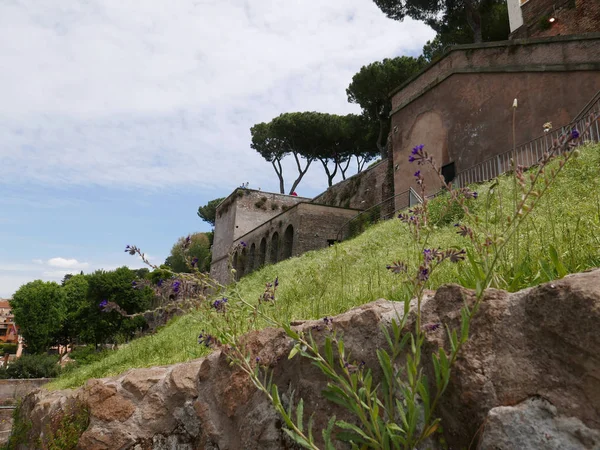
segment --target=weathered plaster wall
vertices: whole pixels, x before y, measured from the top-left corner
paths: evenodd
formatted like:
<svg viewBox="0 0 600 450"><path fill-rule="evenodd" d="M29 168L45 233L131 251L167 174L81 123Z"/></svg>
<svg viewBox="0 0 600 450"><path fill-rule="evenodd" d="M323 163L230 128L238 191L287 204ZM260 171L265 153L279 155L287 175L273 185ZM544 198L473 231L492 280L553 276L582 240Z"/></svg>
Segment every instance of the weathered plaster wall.
<svg viewBox="0 0 600 450"><path fill-rule="evenodd" d="M249 273L263 265L263 261L261 257L261 243L264 239L264 264L271 264L291 257L300 255L308 251L326 247L333 241L337 239L337 234L343 224L360 212L359 210L342 208L303 202L296 205L274 217L270 218L254 229L234 241L234 245L243 241L246 245L245 249L241 250L234 256L235 266L238 278ZM219 282L226 283L230 281L227 258L213 264L211 273ZM293 230L292 236L286 235L287 229Z"/></svg>
<svg viewBox="0 0 600 450"><path fill-rule="evenodd" d="M550 120L556 126L568 123L600 88L600 34L592 34L578 40L573 37L517 41L456 47L436 64L432 65L393 95L392 136L395 192L399 193L411 187L417 189L413 175L417 167L407 161L412 148L423 143L427 152L433 156L440 166L454 161L457 173L489 157L509 150L512 144L511 128L513 99L518 98L516 141L522 143L542 134L542 124ZM441 183L430 169L419 167L425 174L430 193L437 191Z"/></svg>
<svg viewBox="0 0 600 450"><path fill-rule="evenodd" d="M600 0L528 0L519 7L523 20L523 25L515 30L511 25L511 39L533 37L540 37L579 34L597 32L600 28ZM551 24L546 20L552 16L557 20Z"/></svg>
<svg viewBox="0 0 600 450"><path fill-rule="evenodd" d="M324 192L313 199L313 203L357 209L366 209L380 203L393 194L393 178L389 176L389 160L386 158L361 172L347 179L340 182L329 188Z"/></svg>

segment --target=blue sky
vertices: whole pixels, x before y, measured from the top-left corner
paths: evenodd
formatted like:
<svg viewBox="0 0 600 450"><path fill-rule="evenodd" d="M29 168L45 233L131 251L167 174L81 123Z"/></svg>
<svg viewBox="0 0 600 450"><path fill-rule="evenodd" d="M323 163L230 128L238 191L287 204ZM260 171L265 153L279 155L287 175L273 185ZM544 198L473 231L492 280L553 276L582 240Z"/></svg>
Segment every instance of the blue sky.
<svg viewBox="0 0 600 450"><path fill-rule="evenodd" d="M157 264L163 261L178 236L209 229L196 215L197 207L216 197L225 196L242 183L249 182L251 188L274 191L279 187L271 166L249 147L251 126L284 112L311 110L335 113L359 112L356 105L347 104L345 89L361 66L386 57L417 54L434 33L422 23L409 20L400 23L387 19L370 0L178 0L174 2L121 0L4 0L0 7L0 297L10 297L19 286L35 279L59 281L65 273L115 268L124 264L140 268L140 262L122 251L127 243L141 246ZM321 167L314 164L297 191L302 196L315 196L327 186ZM288 160L284 168L290 181L295 169Z"/></svg>

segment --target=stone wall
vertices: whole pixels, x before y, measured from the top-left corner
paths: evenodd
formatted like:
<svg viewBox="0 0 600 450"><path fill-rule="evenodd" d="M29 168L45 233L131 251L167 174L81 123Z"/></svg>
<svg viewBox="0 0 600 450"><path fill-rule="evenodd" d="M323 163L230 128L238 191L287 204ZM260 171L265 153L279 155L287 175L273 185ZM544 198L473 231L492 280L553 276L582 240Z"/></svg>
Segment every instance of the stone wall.
<svg viewBox="0 0 600 450"><path fill-rule="evenodd" d="M237 189L232 193L217 207L216 214L215 231L212 250L211 275L219 280L224 280L223 268L227 274L227 258L235 240L266 221L302 201L311 201L307 198L248 189Z"/></svg>
<svg viewBox="0 0 600 450"><path fill-rule="evenodd" d="M233 264L236 269L238 278L249 273L266 264L272 264L294 256L298 256L308 251L326 247L336 241L338 232L345 223L361 211L357 210L302 202L294 206L274 217L270 218L254 229L234 241L233 245L244 242L246 247L238 251L233 257ZM228 267L228 259L223 259L213 263L211 274L221 283L231 282Z"/></svg>
<svg viewBox="0 0 600 450"><path fill-rule="evenodd" d="M509 150L512 145L512 106L514 97L519 102L516 114L516 140L518 145L542 134L542 125L549 120L556 126L569 123L600 88L600 34L511 41L455 47L440 60L427 68L393 93L392 130L395 193L407 190L411 186L417 190L413 175L416 168L408 162L411 149L421 143L440 165L454 163L454 169L457 173L489 157ZM429 193L437 191L440 185L438 178L431 170L420 167L426 178Z"/></svg>
<svg viewBox="0 0 600 450"><path fill-rule="evenodd" d="M347 179L340 182L329 188L324 192L313 199L313 203L323 204L331 206L359 209L363 210L380 203L393 194L393 180L388 175L390 170L387 157L361 172Z"/></svg>
<svg viewBox="0 0 600 450"><path fill-rule="evenodd" d="M26 395L51 381L51 379L45 378L39 378L35 379L6 379L0 380L0 403L5 403L23 398Z"/></svg>
<svg viewBox="0 0 600 450"><path fill-rule="evenodd" d="M538 37L591 33L600 30L600 1L596 0L529 0L521 5L521 12L524 24L511 34L511 39L517 38ZM550 23L546 20L553 16L557 21Z"/></svg>

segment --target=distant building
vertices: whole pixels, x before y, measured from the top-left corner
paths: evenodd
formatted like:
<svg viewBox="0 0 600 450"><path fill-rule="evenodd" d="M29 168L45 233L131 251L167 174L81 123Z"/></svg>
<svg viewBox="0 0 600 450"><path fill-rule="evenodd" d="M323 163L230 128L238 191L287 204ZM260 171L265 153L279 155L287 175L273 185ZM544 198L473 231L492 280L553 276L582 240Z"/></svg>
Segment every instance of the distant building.
<svg viewBox="0 0 600 450"><path fill-rule="evenodd" d="M4 343L11 343L18 344L18 328L14 321L14 316L8 299L0 299L0 341Z"/></svg>

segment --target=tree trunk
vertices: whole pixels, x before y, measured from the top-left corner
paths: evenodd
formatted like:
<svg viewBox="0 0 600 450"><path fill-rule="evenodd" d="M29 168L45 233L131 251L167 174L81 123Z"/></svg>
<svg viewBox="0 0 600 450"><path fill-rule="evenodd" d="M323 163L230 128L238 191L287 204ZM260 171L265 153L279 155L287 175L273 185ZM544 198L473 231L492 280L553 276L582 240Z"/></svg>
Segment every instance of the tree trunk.
<svg viewBox="0 0 600 450"><path fill-rule="evenodd" d="M279 179L280 187L280 192L281 194L285 194L284 181L282 173L282 169L280 160L275 158L272 162L273 167ZM278 167L274 164L277 162Z"/></svg>
<svg viewBox="0 0 600 450"><path fill-rule="evenodd" d="M342 175L342 179L345 180L346 180L346 172L348 169L351 160L351 156L346 162L346 164L345 168L342 168L341 164L339 164L340 171Z"/></svg>
<svg viewBox="0 0 600 450"><path fill-rule="evenodd" d="M294 152L293 154L296 161L299 174L297 178L294 182L289 192L289 194L291 194L295 191L296 187L297 187L310 166L313 160L314 159L307 159L307 162L305 167L303 170L302 168L299 161L298 154Z"/></svg>
<svg viewBox="0 0 600 450"><path fill-rule="evenodd" d="M324 168L324 170L328 178L328 185L330 188L333 184L333 179L337 173L337 169L338 169L337 163L336 162L335 169L332 174L327 166L328 160L326 159L318 158L319 160L322 164Z"/></svg>
<svg viewBox="0 0 600 450"><path fill-rule="evenodd" d="M474 43L483 43L482 34L481 19L481 15L475 4L471 1L467 0L465 3L466 11L466 18L470 28L472 29L474 38Z"/></svg>

